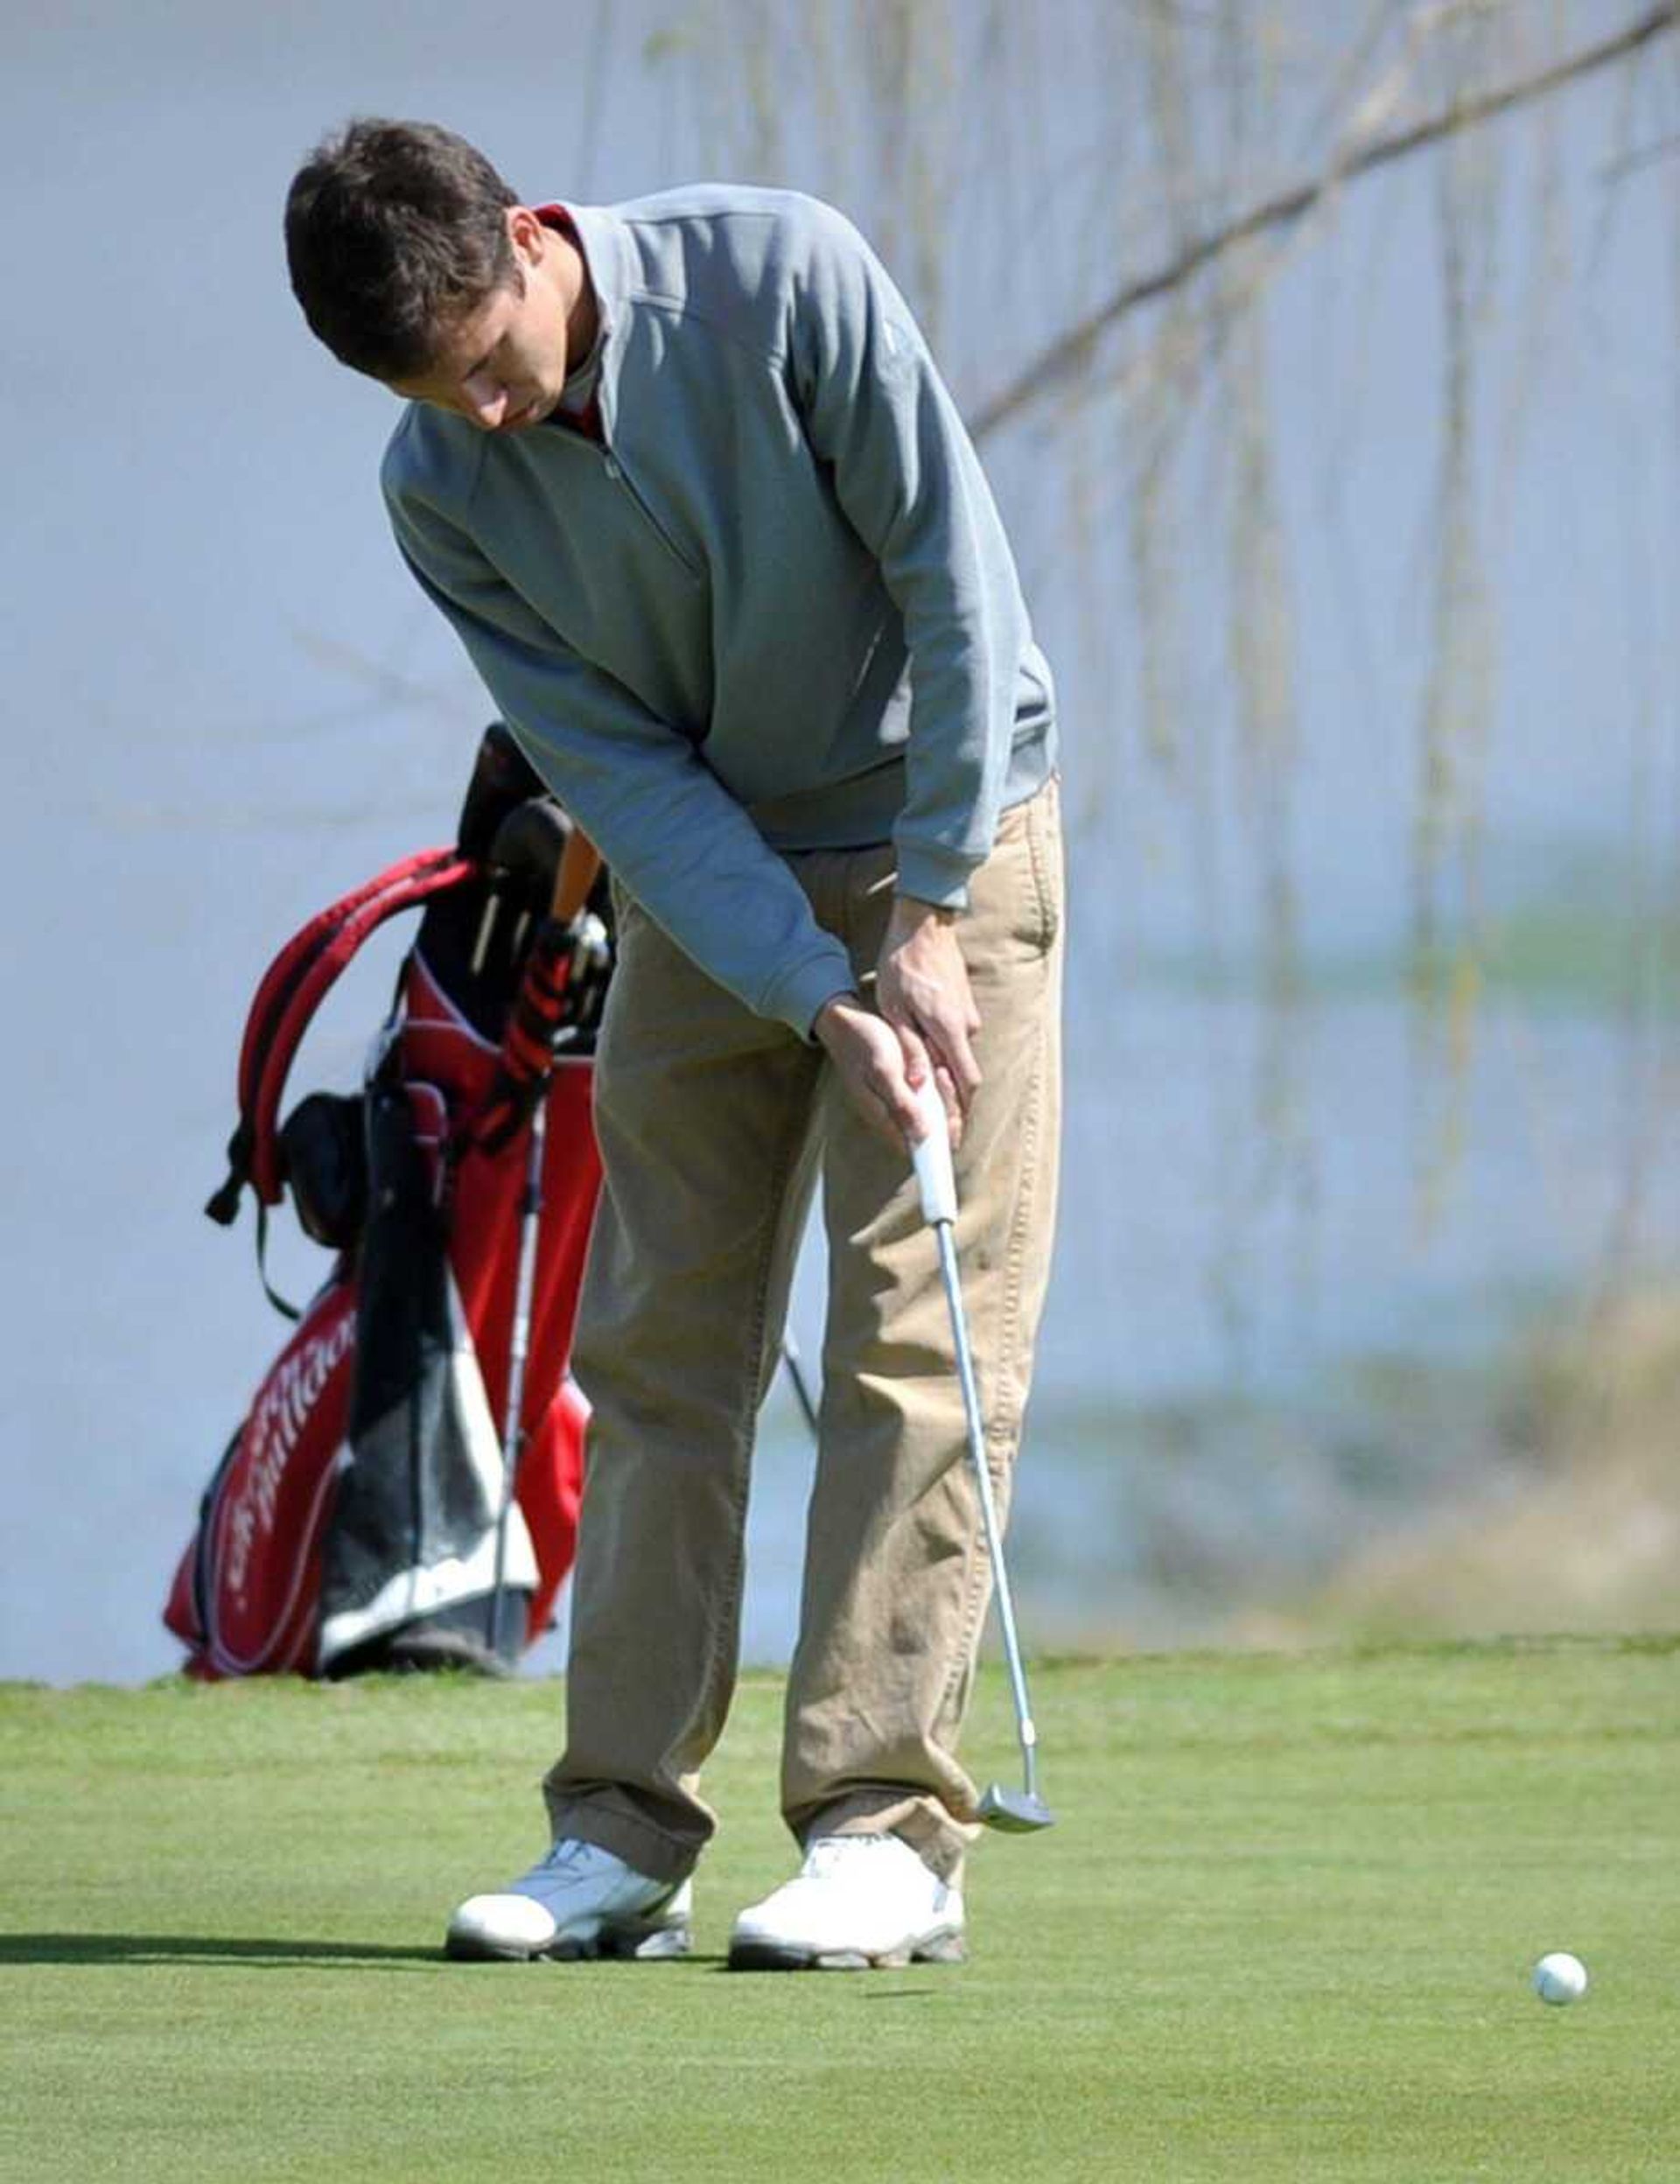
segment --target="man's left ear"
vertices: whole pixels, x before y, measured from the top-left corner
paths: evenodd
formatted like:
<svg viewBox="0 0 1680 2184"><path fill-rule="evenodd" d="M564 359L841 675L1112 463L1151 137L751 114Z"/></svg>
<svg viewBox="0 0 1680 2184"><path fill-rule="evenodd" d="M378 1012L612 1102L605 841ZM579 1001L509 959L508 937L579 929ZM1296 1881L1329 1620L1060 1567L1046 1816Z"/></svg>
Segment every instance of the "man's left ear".
<svg viewBox="0 0 1680 2184"><path fill-rule="evenodd" d="M516 205L508 208L506 217L509 241L516 256L525 263L535 264L542 259L547 242L548 232L536 213L530 207Z"/></svg>

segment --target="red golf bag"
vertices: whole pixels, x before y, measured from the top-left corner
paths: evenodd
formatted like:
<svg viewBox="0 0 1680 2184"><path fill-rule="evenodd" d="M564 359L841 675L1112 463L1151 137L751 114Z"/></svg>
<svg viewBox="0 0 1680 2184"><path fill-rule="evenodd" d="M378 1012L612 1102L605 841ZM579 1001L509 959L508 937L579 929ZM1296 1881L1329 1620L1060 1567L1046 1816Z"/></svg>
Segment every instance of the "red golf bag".
<svg viewBox="0 0 1680 2184"><path fill-rule="evenodd" d="M547 1087L498 1110L533 934L542 931L567 824L503 729L486 734L454 848L403 860L313 919L276 958L252 1004L239 1064L239 1113L227 1180L206 1210L228 1223L247 1186L256 1199L260 1258L268 1212L289 1192L307 1233L337 1250L336 1264L265 1378L210 1484L164 1615L189 1649L187 1672L211 1678L285 1671L337 1677L370 1668L459 1664L503 1670L545 1628L573 1555L586 1405L565 1370L600 1173L590 1116L592 1045L608 964L604 883L577 927ZM424 914L360 1096L313 1095L278 1123L286 1073L308 1022L345 965L388 917L417 906ZM523 1381L510 1438L510 1382ZM499 1110L499 1130L477 1126Z"/></svg>

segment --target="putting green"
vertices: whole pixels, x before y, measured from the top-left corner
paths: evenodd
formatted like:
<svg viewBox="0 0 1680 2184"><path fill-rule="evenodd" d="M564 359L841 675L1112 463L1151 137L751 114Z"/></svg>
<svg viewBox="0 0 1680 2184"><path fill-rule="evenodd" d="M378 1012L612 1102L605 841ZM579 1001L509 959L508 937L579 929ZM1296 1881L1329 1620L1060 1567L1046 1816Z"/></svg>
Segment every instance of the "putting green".
<svg viewBox="0 0 1680 2184"><path fill-rule="evenodd" d="M558 1687L432 1680L313 1688L0 1689L0 1961L8 2085L0 2175L31 2180L526 2179L1120 2180L1519 2180L1546 2173L1597 2184L1680 2176L1680 1641L1561 1642L1280 1657L1186 1656L1038 1664L1033 1676L1054 1832L983 1843L970 1866L970 1965L877 1975L727 1975L720 1959L732 1912L792 1869L774 1809L779 1683L749 1676L707 1786L724 1825L699 1879L698 1957L683 1965L451 1966L435 1947L450 1902L516 1872L540 1845L535 1780L557 1741ZM1580 1954L1593 1981L1581 2005L1546 2009L1526 1989L1527 1968L1552 1947ZM976 1766L1013 1768L1005 1687L995 1670L984 1679L970 1741Z"/></svg>

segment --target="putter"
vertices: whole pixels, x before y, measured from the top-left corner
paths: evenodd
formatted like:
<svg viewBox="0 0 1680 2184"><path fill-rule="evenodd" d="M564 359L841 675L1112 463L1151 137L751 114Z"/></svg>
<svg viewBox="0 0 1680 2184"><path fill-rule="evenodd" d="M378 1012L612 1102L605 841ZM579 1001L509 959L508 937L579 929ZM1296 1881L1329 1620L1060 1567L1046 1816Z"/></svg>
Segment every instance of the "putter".
<svg viewBox="0 0 1680 2184"><path fill-rule="evenodd" d="M1055 1816L1038 1792L1036 1774L1037 1740L1017 1632L998 1515L986 1456L984 1426L962 1295L954 1236L957 1204L948 1120L936 1085L930 1074L917 1094L927 1135L910 1149L925 1217L934 1229L950 1317L965 1414L968 1451L975 1474L986 1544L993 1571L995 1598L1010 1677L1024 1768L1024 1786L1016 1793L995 1782L985 1788L976 1812L982 1824L1004 1832L1033 1832L1053 1825Z"/></svg>

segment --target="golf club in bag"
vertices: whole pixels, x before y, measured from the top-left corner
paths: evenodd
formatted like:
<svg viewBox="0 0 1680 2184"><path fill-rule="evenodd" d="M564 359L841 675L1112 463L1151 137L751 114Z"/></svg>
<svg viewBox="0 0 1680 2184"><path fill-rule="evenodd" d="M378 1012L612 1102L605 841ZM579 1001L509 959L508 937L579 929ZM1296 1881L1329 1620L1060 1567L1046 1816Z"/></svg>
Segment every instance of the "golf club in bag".
<svg viewBox="0 0 1680 2184"><path fill-rule="evenodd" d="M555 960L555 976L544 977L536 948L528 964L521 1001L539 998L543 1014L510 1030L510 1039L527 1049L537 1076L543 1075L543 1060L566 1036L565 1004L581 987L598 959L603 978L607 966L606 928L585 907L601 871L601 858L580 830L574 829L564 845L556 873L550 920L564 936L564 949ZM503 1606L507 1590L507 1550L524 1442L522 1401L530 1344L531 1307L542 1213L548 1102L539 1096L531 1103L504 1422L503 1474L496 1529L493 1586L486 1637L493 1656L504 1653Z"/></svg>
<svg viewBox="0 0 1680 2184"><path fill-rule="evenodd" d="M1035 1734L1003 1548L1002 1536L987 1459L984 1430L961 1289L954 1235L957 1202L948 1127L944 1104L931 1074L917 1093L927 1134L911 1150L923 1212L934 1234L951 1323L964 1410L968 1451L974 1474L1016 1715L1024 1771L1023 1789L1013 1793L995 1782L984 1791L976 1810L981 1823L1002 1831L1031 1832L1054 1825L1055 1816L1037 1791Z"/></svg>
<svg viewBox="0 0 1680 2184"><path fill-rule="evenodd" d="M565 1369L600 1172L590 1115L593 1038L610 961L605 883L594 885L589 913L564 926L554 915L570 828L505 730L485 736L453 845L402 860L312 919L276 957L254 999L242 1049L228 1178L206 1210L229 1223L247 1187L256 1199L260 1258L269 1211L289 1194L307 1233L337 1254L330 1274L299 1316L213 1479L164 1614L188 1649L187 1672L210 1678L285 1671L335 1677L367 1668L458 1662L494 1672L544 1629L573 1557L586 1405ZM314 1094L278 1121L287 1073L303 1033L339 973L388 917L413 906L424 912L359 1094Z"/></svg>

